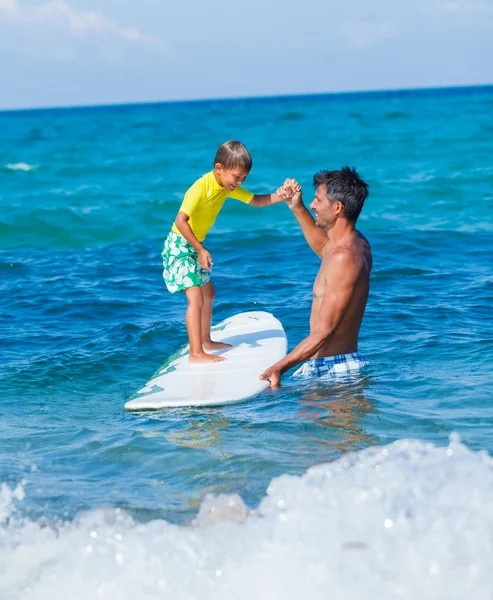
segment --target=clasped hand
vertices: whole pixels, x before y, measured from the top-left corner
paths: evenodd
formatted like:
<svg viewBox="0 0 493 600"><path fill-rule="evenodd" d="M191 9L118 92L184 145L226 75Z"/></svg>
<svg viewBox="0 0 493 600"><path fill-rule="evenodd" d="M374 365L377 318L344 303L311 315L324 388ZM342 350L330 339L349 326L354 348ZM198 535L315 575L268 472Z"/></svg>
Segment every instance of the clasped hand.
<svg viewBox="0 0 493 600"><path fill-rule="evenodd" d="M294 179L287 178L281 187L279 187L276 193L279 197L287 203L290 208L301 203L301 197L302 192L301 187L298 182Z"/></svg>

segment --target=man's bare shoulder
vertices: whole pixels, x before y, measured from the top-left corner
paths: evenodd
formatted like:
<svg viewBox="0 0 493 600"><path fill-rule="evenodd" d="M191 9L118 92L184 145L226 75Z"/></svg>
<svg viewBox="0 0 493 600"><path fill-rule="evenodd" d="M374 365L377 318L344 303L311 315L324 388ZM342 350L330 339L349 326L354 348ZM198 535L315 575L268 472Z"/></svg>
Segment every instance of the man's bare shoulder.
<svg viewBox="0 0 493 600"><path fill-rule="evenodd" d="M331 258L327 262L333 263L335 265L347 266L347 264L353 262L357 258L357 254L354 247L345 245L332 248L328 254L328 258Z"/></svg>
<svg viewBox="0 0 493 600"><path fill-rule="evenodd" d="M359 244L360 249L363 259L364 265L368 270L370 272L372 268L372 256L370 244L367 238L360 232L356 230L357 237Z"/></svg>
<svg viewBox="0 0 493 600"><path fill-rule="evenodd" d="M320 271L326 278L333 279L339 278L341 276L350 276L357 275L361 267L361 258L355 250L355 249L349 246L339 246L328 251L323 259Z"/></svg>
<svg viewBox="0 0 493 600"><path fill-rule="evenodd" d="M370 246L370 244L368 240L359 230L355 230L355 233L359 240L366 244L366 245Z"/></svg>

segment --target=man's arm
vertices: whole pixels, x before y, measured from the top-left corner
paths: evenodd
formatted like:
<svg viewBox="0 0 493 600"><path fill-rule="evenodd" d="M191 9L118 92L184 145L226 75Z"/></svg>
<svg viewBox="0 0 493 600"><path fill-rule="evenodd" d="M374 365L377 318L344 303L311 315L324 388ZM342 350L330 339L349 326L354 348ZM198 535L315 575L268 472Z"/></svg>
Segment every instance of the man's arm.
<svg viewBox="0 0 493 600"><path fill-rule="evenodd" d="M298 185L298 191L294 193L291 199L287 199L287 204L293 213L299 224L306 240L311 249L320 257L323 258L325 246L328 240L327 233L322 229L316 226L315 220L303 203L301 189Z"/></svg>
<svg viewBox="0 0 493 600"><path fill-rule="evenodd" d="M351 302L360 270L352 254L349 250L342 248L334 252L324 275L324 291L318 314L318 327L306 338L301 342L285 357L270 367L261 375L259 379L269 380L272 387L276 387L279 383L282 373L313 356L338 328Z"/></svg>

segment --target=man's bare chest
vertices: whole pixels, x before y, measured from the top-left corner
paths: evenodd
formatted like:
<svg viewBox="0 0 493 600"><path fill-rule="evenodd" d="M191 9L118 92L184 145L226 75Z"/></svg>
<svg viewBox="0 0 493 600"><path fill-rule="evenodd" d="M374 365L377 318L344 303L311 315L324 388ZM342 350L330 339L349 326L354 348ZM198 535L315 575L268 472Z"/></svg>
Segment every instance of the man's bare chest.
<svg viewBox="0 0 493 600"><path fill-rule="evenodd" d="M321 267L315 279L313 286L313 294L314 298L320 298L324 295L326 284L326 266L322 263Z"/></svg>

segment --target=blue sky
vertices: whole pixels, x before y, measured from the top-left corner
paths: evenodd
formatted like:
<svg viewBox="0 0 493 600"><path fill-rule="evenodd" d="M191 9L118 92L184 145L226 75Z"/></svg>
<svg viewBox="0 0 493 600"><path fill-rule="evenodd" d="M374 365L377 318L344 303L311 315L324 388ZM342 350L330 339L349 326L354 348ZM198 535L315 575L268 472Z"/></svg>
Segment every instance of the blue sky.
<svg viewBox="0 0 493 600"><path fill-rule="evenodd" d="M243 3L220 0L179 0L175 2L155 0L0 0L0 109L271 95L482 84L493 83L493 0L371 0L306 0L295 3L291 0L249 0Z"/></svg>

